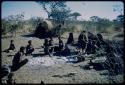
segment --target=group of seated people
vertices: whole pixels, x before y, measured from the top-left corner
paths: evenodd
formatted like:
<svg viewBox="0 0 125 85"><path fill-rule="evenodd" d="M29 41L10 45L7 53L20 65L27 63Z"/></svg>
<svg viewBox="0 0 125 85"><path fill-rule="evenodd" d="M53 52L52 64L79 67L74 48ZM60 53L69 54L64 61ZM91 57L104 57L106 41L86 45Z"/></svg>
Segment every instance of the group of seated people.
<svg viewBox="0 0 125 85"><path fill-rule="evenodd" d="M29 39L28 44L26 47L22 46L20 47L19 52L18 50L16 54L15 52L15 54L12 61L12 69L14 69L18 68L18 65L19 67L22 63L22 57L25 53L26 56L31 54L34 50L34 48L32 44L32 41L30 40ZM16 49L16 48L14 44L14 40L11 40L10 43L10 45L8 49L7 49L3 51L9 53L11 51L15 51ZM25 59L24 63L26 60L26 62L29 60Z"/></svg>
<svg viewBox="0 0 125 85"><path fill-rule="evenodd" d="M56 52L60 54L58 55L67 56L71 54L70 50L69 45L76 46L76 48L79 53L88 54L95 53L96 51L100 46L101 42L103 42L103 38L101 34L99 33L96 35L95 35L90 32L87 33L86 31L82 31L78 37L78 41L75 43L73 36L73 33L69 33L69 36L66 43L64 45L63 41L59 35L58 40L58 45L55 45L55 44L52 37L48 38L45 38L44 42L42 47L44 48L44 53L50 55L48 56L52 56L53 53ZM28 44L26 47L20 47L20 49L15 55L13 59L14 62L19 63L20 57L21 56L25 54L26 56L30 54L32 54L32 53L35 49L32 44L32 41L30 40L29 39ZM12 41L11 39L9 48L5 50L5 52L9 52L11 50L15 51L14 50L16 49L14 43L13 39ZM24 51L25 49L25 53Z"/></svg>
<svg viewBox="0 0 125 85"><path fill-rule="evenodd" d="M66 56L70 54L70 50L67 45L66 43L64 47L64 44L61 38L62 37L58 37L58 45L54 45L54 42L52 36L49 40L46 38L43 45L45 54L49 54L51 57L54 52L55 52L59 54L59 56L63 55L61 56Z"/></svg>
<svg viewBox="0 0 125 85"><path fill-rule="evenodd" d="M103 41L104 43L103 36L99 33L96 35L94 35L94 34L90 32L82 31L78 37L78 41L76 42L75 42L73 37L73 33L69 33L69 37L67 41L67 44L70 44L76 46L79 52L79 53L88 54L94 54L96 51L97 49L98 51L98 47L99 49L102 43Z"/></svg>
<svg viewBox="0 0 125 85"><path fill-rule="evenodd" d="M90 32L82 31L78 37L78 38L77 42L75 42L73 37L73 33L69 33L69 36L66 43L64 45L64 43L60 36L58 38L58 45L55 45L54 41L52 37L48 38L45 38L44 41L43 46L42 46L44 50L45 55L49 55L51 57L54 53L56 54L57 52L58 56L70 56L71 54L71 50L69 46L69 45L77 48L74 48L78 51L75 53L80 54L92 54L96 52L96 49L97 51L99 47L100 49L101 44L104 44L104 41L102 36L99 32L97 35L94 35L94 34ZM21 59L21 58L25 53L26 57L27 55L31 55L34 51L35 49L33 45L32 46L32 41L30 40L29 39L28 44L26 47L22 46L21 46L19 51L14 55L12 62L13 66L15 66L20 63ZM11 39L9 48L5 50L5 52L9 52L10 50L14 50L12 51L16 50L14 43L14 40L12 40Z"/></svg>
<svg viewBox="0 0 125 85"><path fill-rule="evenodd" d="M60 36L58 38L58 45L55 45L54 41L52 37L48 38L45 38L43 45L44 53L47 55L52 56L54 52L57 53L59 53L59 56L69 56L71 55L71 51L69 47L69 45L74 46L72 47L76 47L78 54L92 54L96 53L97 50L103 47L100 46L105 45L105 51L107 54L108 58L110 62L113 62L114 60L115 55L112 53L113 51L112 47L103 40L103 36L99 33L96 35L94 35L94 34L90 32L82 31L78 37L78 40L75 42L73 35L73 33L69 33L69 36L66 43L64 45L64 43ZM30 40L29 39L28 44L26 47L22 46L21 46L19 50L14 56L12 62L12 67L15 68L19 65L20 65L22 56L25 55L29 55L33 53L35 49L33 45L32 46L32 41ZM8 52L7 53L11 50L15 51L16 49L15 45L14 44L14 40L12 40L11 39L9 48L4 51L4 52ZM111 63L111 66L115 68L114 64ZM113 56L113 59L111 60L109 56Z"/></svg>

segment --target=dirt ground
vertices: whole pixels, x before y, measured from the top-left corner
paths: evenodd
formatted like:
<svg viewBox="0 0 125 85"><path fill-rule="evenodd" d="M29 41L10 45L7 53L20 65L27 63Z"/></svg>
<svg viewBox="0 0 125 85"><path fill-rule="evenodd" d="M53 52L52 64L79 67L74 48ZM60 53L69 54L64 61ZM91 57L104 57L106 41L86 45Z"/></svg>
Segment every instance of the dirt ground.
<svg viewBox="0 0 125 85"><path fill-rule="evenodd" d="M33 51L34 56L23 56L22 60L27 58L28 59L28 63L27 63L18 70L14 72L14 77L13 77L16 81L16 83L30 83L34 84L35 83L39 84L42 80L45 84L55 83L53 84L59 83L68 84L72 84L76 83L76 84L95 83L99 84L112 83L109 79L108 75L107 70L104 70L98 71L94 69L87 70L83 68L82 67L87 64L88 64L89 60L86 58L87 59L83 62L72 64L74 63L66 63L66 61L64 57L60 57L56 56L49 57L49 55L42 56L39 54L43 52L43 48L40 47L43 45L44 40L38 38L32 37L25 37L20 35L14 38L10 38L4 39L3 38L1 42L2 50L3 50L9 47L9 41L12 39L15 41L16 49L18 51L20 46L26 46L28 40L32 40L32 44L34 45L35 49L34 53ZM6 53L2 52L2 58L1 56L2 61L2 65L8 64L6 65L11 65L12 63L13 55L17 52L14 52ZM124 80L123 75L124 74L120 74L118 75L113 77L117 83L123 83ZM65 35L63 39L64 42L66 42L67 38L66 40L67 35ZM55 37L53 42L58 43L58 41ZM75 40L77 40L77 34L75 34Z"/></svg>

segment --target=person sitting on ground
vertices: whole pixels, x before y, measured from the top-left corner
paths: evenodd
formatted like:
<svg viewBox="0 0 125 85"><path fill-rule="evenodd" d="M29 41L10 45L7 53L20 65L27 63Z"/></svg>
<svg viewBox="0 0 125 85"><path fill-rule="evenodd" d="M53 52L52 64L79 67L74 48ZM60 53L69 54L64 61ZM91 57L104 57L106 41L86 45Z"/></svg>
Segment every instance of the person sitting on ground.
<svg viewBox="0 0 125 85"><path fill-rule="evenodd" d="M12 40L11 39L9 48L4 51L5 52L9 53L9 50L13 50L13 51L17 49L15 49L14 40Z"/></svg>
<svg viewBox="0 0 125 85"><path fill-rule="evenodd" d="M73 33L69 33L69 38L68 36L67 44L73 44L74 42Z"/></svg>
<svg viewBox="0 0 125 85"><path fill-rule="evenodd" d="M65 44L65 49L60 53L64 56L70 56L71 53L69 48L67 44Z"/></svg>
<svg viewBox="0 0 125 85"><path fill-rule="evenodd" d="M34 47L33 47L31 39L30 41L29 39L28 44L26 47L26 55L31 54L32 54L33 50L34 52Z"/></svg>
<svg viewBox="0 0 125 85"><path fill-rule="evenodd" d="M91 54L92 50L92 40L90 38L88 41L86 52L87 54Z"/></svg>
<svg viewBox="0 0 125 85"><path fill-rule="evenodd" d="M111 45L107 44L106 53L107 53L106 58L106 62L108 62L108 66L110 71L111 71L111 73L114 73L119 74L117 73L123 70L122 67L122 66L121 62L117 61L119 60L119 58L114 51L114 49ZM113 70L115 72L112 72Z"/></svg>
<svg viewBox="0 0 125 85"><path fill-rule="evenodd" d="M103 37L101 33L98 33L97 36L97 46L100 47L102 43L103 45L104 42Z"/></svg>
<svg viewBox="0 0 125 85"><path fill-rule="evenodd" d="M11 74L8 76L7 84L16 84L15 79L13 79L14 74L13 73L9 73Z"/></svg>
<svg viewBox="0 0 125 85"><path fill-rule="evenodd" d="M20 46L20 49L14 56L12 61L12 65L13 69L16 69L19 65L22 59L21 59L24 54L24 49L26 48L22 46L21 48Z"/></svg>
<svg viewBox="0 0 125 85"><path fill-rule="evenodd" d="M85 33L87 31L82 31L84 32L81 32L78 38L78 48L80 52L85 53L86 51L88 41L86 36Z"/></svg>
<svg viewBox="0 0 125 85"><path fill-rule="evenodd" d="M52 54L54 50L54 44L53 39L54 38L50 37L49 44L49 53L51 53Z"/></svg>
<svg viewBox="0 0 125 85"><path fill-rule="evenodd" d="M97 44L98 41L96 35L92 34L94 33L88 32L88 40L87 49L86 50L87 54L89 54L93 53L91 54L95 53L98 47Z"/></svg>
<svg viewBox="0 0 125 85"><path fill-rule="evenodd" d="M96 44L96 40L93 40L91 48L92 49L91 52L93 54L97 52L95 51L99 48L98 47Z"/></svg>
<svg viewBox="0 0 125 85"><path fill-rule="evenodd" d="M61 53L63 50L64 46L63 42L60 37L59 35L58 37L58 41L59 39L58 46L54 46L54 52L57 52L54 54L59 54L61 57Z"/></svg>
<svg viewBox="0 0 125 85"><path fill-rule="evenodd" d="M89 54L92 52L92 46L93 34L90 32L88 32L88 42L87 46L86 53Z"/></svg>
<svg viewBox="0 0 125 85"><path fill-rule="evenodd" d="M58 37L59 41L59 51L62 51L64 47L63 41L62 41L60 37Z"/></svg>
<svg viewBox="0 0 125 85"><path fill-rule="evenodd" d="M0 83L5 84L15 84L15 82L13 78L13 73L11 71L11 67L7 65L3 65L1 71L1 75L2 73L1 78L2 82Z"/></svg>
<svg viewBox="0 0 125 85"><path fill-rule="evenodd" d="M44 46L44 52L45 54L49 54L49 42L47 38L44 40L43 48Z"/></svg>

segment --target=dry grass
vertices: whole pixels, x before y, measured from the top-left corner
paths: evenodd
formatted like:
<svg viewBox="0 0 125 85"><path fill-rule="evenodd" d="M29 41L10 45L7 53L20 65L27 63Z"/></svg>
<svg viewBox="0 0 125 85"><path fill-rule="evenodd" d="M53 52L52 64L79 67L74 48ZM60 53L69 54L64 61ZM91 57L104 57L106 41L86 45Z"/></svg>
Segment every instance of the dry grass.
<svg viewBox="0 0 125 85"><path fill-rule="evenodd" d="M89 70L86 70L79 67L87 64L88 60L85 61L80 63L75 64L61 63L57 65L49 66L45 66L40 63L40 61L38 65L30 65L29 62L25 65L19 69L20 70L14 72L14 79L16 79L16 82L19 83L40 83L41 81L41 80L45 83L69 83L67 84L78 83L82 84L85 83L96 83L100 84L109 83L108 76L106 75L99 75L104 71L97 71L93 69ZM2 50L7 49L9 45L9 41L12 39L14 39L17 49L18 51L20 46L25 46L27 45L27 41L30 39L32 40L34 47L38 49L35 49L35 53L38 53L43 49L39 47L43 44L43 40L37 39L39 38L23 37L19 35L19 36L15 37L17 38L12 38L2 39ZM13 56L8 57L8 55L16 54L14 53L8 53L10 54L4 53L2 51L2 66L3 64L7 64L11 65L12 60ZM123 75L119 75L113 78L117 78L117 83L122 83L124 78L123 79ZM24 56L23 59L27 58L30 62L30 60L35 60L36 58L40 58L40 56L38 57L28 56ZM78 34L77 32L74 37L77 38ZM68 35L63 35L63 37L67 38ZM56 38L55 37L54 42L58 42ZM63 40L65 43L67 39L63 39ZM68 76L70 75L68 74L74 74L72 75ZM43 56L46 57L48 56ZM54 76L55 75L57 76Z"/></svg>

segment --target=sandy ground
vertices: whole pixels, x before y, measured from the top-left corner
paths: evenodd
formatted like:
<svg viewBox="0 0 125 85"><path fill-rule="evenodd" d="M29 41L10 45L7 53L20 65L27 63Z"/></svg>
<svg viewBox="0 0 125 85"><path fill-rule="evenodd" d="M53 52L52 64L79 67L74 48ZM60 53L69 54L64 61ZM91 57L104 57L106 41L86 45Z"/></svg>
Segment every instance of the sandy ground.
<svg viewBox="0 0 125 85"><path fill-rule="evenodd" d="M27 37L18 36L15 38L13 38L15 42L16 48L18 51L20 46L26 46L28 40L32 40L32 44L34 45L35 49L36 50L32 53L37 55L34 56L23 56L22 60L23 59L28 59L28 63L27 63L18 70L14 72L14 79L16 79L16 82L19 83L40 83L42 80L45 84L52 83L61 83L66 84L64 83L70 84L74 84L74 83L78 84L93 83L101 84L108 83L112 83L109 79L108 75L107 70L97 71L94 69L87 70L83 68L82 67L88 64L89 61L87 59L83 62L77 63L76 64L70 63L66 63L66 59L63 57L54 56L50 57L48 55L42 56L36 54L39 54L43 52L43 48L42 50L41 46L42 45L44 40L38 39L39 38ZM12 63L13 55L17 52L13 52L7 53L2 52L2 65L8 64L6 65L11 65ZM9 40L10 42L11 38L6 38L8 39L2 39L2 50L7 49L9 45ZM123 75L119 74L119 75L113 77L117 83L123 83L124 77L123 79ZM59 41L56 39L54 39L54 42L56 43ZM66 39L64 38L63 41L66 42ZM77 33L76 36L75 34L76 38L77 38ZM68 37L66 36L68 35L64 36L64 37Z"/></svg>

